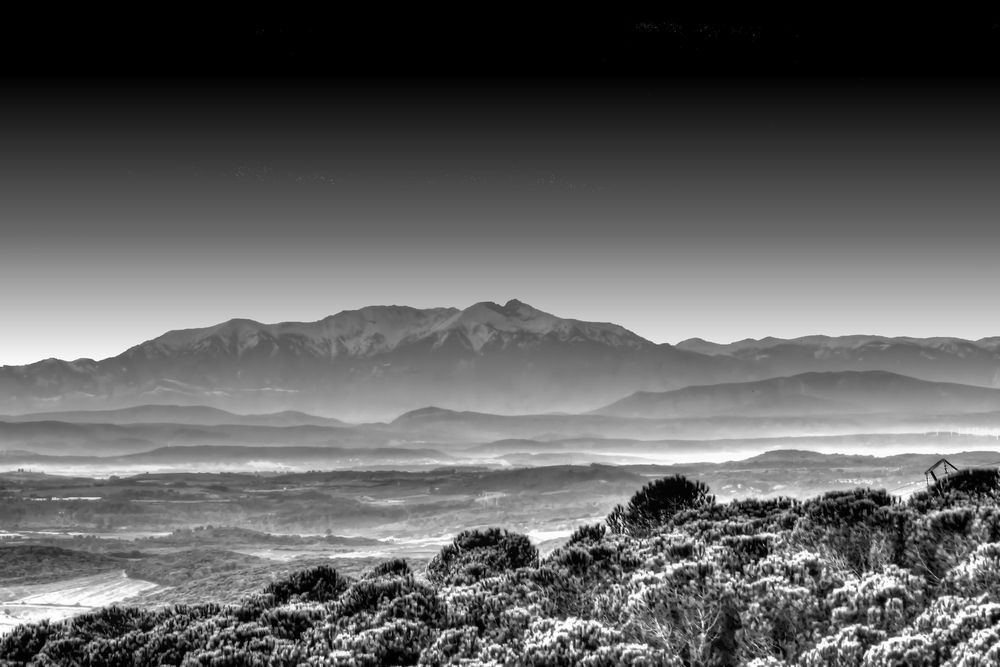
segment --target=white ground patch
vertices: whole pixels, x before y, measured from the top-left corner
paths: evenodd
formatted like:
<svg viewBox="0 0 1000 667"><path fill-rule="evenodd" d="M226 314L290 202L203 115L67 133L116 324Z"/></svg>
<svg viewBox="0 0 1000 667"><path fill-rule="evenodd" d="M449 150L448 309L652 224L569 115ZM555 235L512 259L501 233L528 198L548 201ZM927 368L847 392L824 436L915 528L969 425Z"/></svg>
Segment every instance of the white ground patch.
<svg viewBox="0 0 1000 667"><path fill-rule="evenodd" d="M124 571L120 571L47 583L8 587L0 587L0 634L8 632L17 625L48 619L52 621L62 620L98 608L124 601L139 594L160 587L155 583L127 577Z"/></svg>

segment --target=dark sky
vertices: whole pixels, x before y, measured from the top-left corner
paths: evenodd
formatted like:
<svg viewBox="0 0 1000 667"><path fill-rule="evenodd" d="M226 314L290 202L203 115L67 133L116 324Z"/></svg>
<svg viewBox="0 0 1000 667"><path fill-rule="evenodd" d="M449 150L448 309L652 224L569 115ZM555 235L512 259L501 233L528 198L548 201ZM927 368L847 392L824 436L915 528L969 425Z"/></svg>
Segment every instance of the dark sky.
<svg viewBox="0 0 1000 667"><path fill-rule="evenodd" d="M561 316L615 321L655 341L853 333L979 337L1000 334L992 310L1000 256L1000 101L996 84L997 24L991 20L918 17L903 21L716 20L686 17L580 17L572 20L468 22L464 25L351 17L325 24L306 17L247 17L228 23L139 22L125 32L91 16L86 24L8 26L2 61L0 103L0 363L23 363L46 357L104 357L172 328L207 325L237 316L267 321L308 320L368 304L453 305L518 298ZM24 57L29 41L45 57Z"/></svg>

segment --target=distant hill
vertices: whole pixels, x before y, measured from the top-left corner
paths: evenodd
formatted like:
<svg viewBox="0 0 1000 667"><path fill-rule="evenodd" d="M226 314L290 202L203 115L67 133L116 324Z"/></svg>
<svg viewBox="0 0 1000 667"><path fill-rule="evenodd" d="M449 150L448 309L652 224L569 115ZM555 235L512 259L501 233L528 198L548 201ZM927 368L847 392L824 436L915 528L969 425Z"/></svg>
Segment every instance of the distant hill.
<svg viewBox="0 0 1000 667"><path fill-rule="evenodd" d="M146 423L119 424L62 422L58 421L34 421L12 422L0 421L0 452L20 449L36 453L59 455L92 455L103 456L129 454L148 451L161 446L178 445L235 445L284 447L299 446L352 447L376 447L386 444L391 436L376 432L364 432L349 427L304 425L288 426L260 426L233 424L200 425L196 424Z"/></svg>
<svg viewBox="0 0 1000 667"><path fill-rule="evenodd" d="M453 457L436 450L382 447L374 448L302 447L195 446L164 447L145 452L115 457L114 462L143 464L150 463L198 464L213 463L242 463L250 461L286 461L291 462L312 461L332 463L353 460L368 462L397 460L410 462L420 459L432 459L436 461L446 462Z"/></svg>
<svg viewBox="0 0 1000 667"><path fill-rule="evenodd" d="M419 448L264 447L194 445L190 446L162 447L139 453L106 456L37 454L24 451L0 452L0 469L18 467L81 471L97 469L114 471L118 474L151 470L199 470L254 470L273 471L285 468L306 469L351 469L377 466L381 468L389 466L402 470L429 466L452 465L455 457L434 449Z"/></svg>
<svg viewBox="0 0 1000 667"><path fill-rule="evenodd" d="M304 425L327 426L347 426L344 422L335 419L320 417L296 411L287 411L264 414L238 414L212 407L188 405L143 405L111 410L87 410L33 413L10 416L0 416L0 420L9 422L50 421L95 424L121 424L164 423L190 425L299 426Z"/></svg>
<svg viewBox="0 0 1000 667"><path fill-rule="evenodd" d="M971 340L949 337L916 338L867 335L834 336L814 335L790 339L767 337L760 339L746 339L726 344L721 344L694 338L680 342L675 347L687 351L751 364L760 378L786 376L810 371L883 370L928 380L1000 387L1000 337Z"/></svg>
<svg viewBox="0 0 1000 667"><path fill-rule="evenodd" d="M823 415L869 413L930 413L934 414L986 412L1000 409L1000 390L952 383L930 382L883 371L844 371L840 372L814 372L760 381L697 386L666 392L638 392L593 412L597 415L630 418L662 419L719 415L768 416L789 415Z"/></svg>

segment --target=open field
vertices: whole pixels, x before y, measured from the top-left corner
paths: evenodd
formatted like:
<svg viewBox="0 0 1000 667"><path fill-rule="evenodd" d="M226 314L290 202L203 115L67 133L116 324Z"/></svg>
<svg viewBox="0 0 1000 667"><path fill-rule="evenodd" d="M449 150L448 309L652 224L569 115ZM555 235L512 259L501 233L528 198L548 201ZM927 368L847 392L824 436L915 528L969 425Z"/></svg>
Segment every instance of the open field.
<svg viewBox="0 0 1000 667"><path fill-rule="evenodd" d="M0 633L9 631L18 624L36 622L44 619L61 620L98 608L129 600L141 594L160 588L158 584L130 577L122 570L56 581L49 583L18 586L0 586Z"/></svg>

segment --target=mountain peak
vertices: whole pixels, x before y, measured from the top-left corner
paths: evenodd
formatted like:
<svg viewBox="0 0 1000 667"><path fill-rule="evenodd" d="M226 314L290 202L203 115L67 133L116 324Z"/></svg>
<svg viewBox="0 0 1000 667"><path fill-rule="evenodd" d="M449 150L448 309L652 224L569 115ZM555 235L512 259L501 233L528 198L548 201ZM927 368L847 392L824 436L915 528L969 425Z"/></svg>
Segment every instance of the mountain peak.
<svg viewBox="0 0 1000 667"><path fill-rule="evenodd" d="M535 308L528 304L517 299L511 299L503 306L503 310L511 317L517 317L523 319L527 319L540 316L548 316L547 314Z"/></svg>

